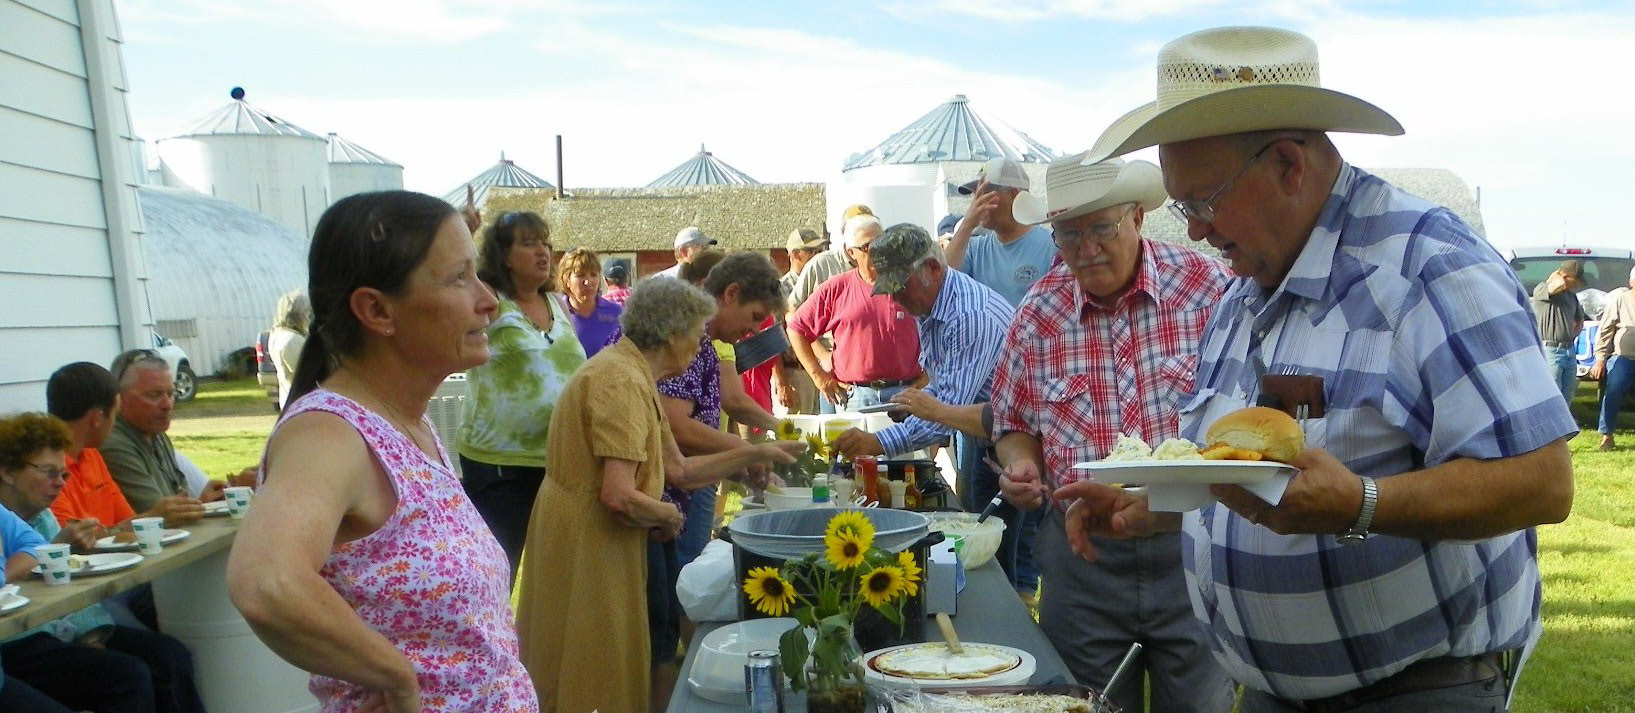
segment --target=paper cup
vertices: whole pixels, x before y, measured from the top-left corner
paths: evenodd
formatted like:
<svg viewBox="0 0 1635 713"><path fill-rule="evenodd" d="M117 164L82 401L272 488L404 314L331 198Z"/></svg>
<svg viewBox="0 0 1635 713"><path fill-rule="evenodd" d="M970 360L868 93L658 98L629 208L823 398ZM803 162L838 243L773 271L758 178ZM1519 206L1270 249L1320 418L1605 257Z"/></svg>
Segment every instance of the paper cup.
<svg viewBox="0 0 1635 713"><path fill-rule="evenodd" d="M144 517L131 520L132 527L137 539L140 553L149 555L161 553L163 548L162 542L164 518L160 517Z"/></svg>
<svg viewBox="0 0 1635 713"><path fill-rule="evenodd" d="M71 578L69 563L70 546L66 544L50 544L35 548L35 553L41 566L42 576L49 585L56 586L63 585L69 583Z"/></svg>
<svg viewBox="0 0 1635 713"><path fill-rule="evenodd" d="M228 504L230 517L234 519L243 519L248 513L253 495L253 488L246 486L234 486L225 489L225 498Z"/></svg>

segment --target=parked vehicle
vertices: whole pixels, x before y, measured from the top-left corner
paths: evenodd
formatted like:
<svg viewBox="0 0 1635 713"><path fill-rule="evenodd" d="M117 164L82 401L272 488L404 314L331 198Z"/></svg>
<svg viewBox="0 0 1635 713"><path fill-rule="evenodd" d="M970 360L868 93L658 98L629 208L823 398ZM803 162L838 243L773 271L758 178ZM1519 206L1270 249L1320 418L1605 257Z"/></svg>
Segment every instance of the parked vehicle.
<svg viewBox="0 0 1635 713"><path fill-rule="evenodd" d="M174 378L175 400L180 403L193 399L197 391L197 380L187 355L183 349L168 338L162 336L155 332L150 332L154 345L153 349L169 364Z"/></svg>
<svg viewBox="0 0 1635 713"><path fill-rule="evenodd" d="M1577 295L1589 318L1575 344L1578 377L1585 378L1594 362L1594 340L1598 330L1598 319L1608 293L1621 288L1628 288L1630 272L1635 266L1635 250L1584 246L1576 247L1561 246L1557 247L1521 247L1508 250L1506 256L1528 294L1566 259L1578 260L1583 268L1583 287Z"/></svg>
<svg viewBox="0 0 1635 713"><path fill-rule="evenodd" d="M255 346L256 374L258 383L263 386L275 410L279 409L278 399L279 391L279 386L276 368L270 355L268 347L271 330L259 332Z"/></svg>

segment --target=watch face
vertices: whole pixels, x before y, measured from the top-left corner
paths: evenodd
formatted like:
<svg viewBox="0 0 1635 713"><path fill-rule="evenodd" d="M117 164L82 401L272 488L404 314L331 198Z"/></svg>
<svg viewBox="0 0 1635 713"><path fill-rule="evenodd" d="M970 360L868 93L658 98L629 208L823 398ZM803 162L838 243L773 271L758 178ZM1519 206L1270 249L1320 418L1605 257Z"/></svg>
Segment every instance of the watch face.
<svg viewBox="0 0 1635 713"><path fill-rule="evenodd" d="M1367 533L1348 532L1337 536L1337 541L1342 545L1353 545L1361 543L1367 538Z"/></svg>

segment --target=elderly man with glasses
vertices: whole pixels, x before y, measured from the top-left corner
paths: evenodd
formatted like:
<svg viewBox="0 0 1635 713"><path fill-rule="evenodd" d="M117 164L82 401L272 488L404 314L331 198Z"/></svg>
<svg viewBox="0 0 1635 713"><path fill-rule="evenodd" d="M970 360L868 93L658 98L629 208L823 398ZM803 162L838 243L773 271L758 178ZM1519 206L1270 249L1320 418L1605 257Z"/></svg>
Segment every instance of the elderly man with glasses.
<svg viewBox="0 0 1635 713"><path fill-rule="evenodd" d="M992 394L993 429L1005 493L1015 507L1032 511L1043 503L1041 482L1063 487L1082 477L1072 464L1105 457L1124 433L1156 443L1179 434L1177 406L1191 385L1201 334L1229 279L1221 264L1188 247L1144 239L1140 232L1148 213L1162 205L1166 197L1156 165L1112 160L1084 167L1081 155L1054 162L1046 171L1046 204L1029 196L1016 203L1016 215L1028 223L1050 223L1061 262L1041 278L1021 304L1002 350ZM1149 677L1153 710L1223 713L1232 707L1232 691L1187 603L1178 533L1096 542L1104 556L1093 564L1079 559L1071 552L1062 505L1049 506L1033 544L1033 555L1044 578L1039 604L1040 624L1079 682L1103 688L1132 642L1141 642L1147 650L1138 660L1136 681L1111 692L1115 703L1131 713L1143 711L1142 673Z"/></svg>
<svg viewBox="0 0 1635 713"><path fill-rule="evenodd" d="M190 492L187 477L175 448L166 434L171 425L174 395L169 364L152 350L133 350L120 354L110 370L119 389L120 407L111 432L99 449L109 470L132 509L141 513L162 508L169 524L184 524L203 518L203 502L222 499L225 482L211 480L196 498ZM160 508L163 500L168 506Z"/></svg>
<svg viewBox="0 0 1635 713"><path fill-rule="evenodd" d="M1159 51L1157 101L1131 111L1105 131L1086 161L1157 145L1167 192L1175 198L1191 238L1218 247L1237 276L1204 333L1196 378L1181 407L1181 433L1194 438L1222 415L1256 403L1304 416L1306 450L1290 462L1299 470L1279 498L1263 499L1238 485L1211 485L1215 501L1187 514L1154 511L1146 495L1083 481L1054 493L1069 509L1068 534L1084 557L1105 556L1087 532L1106 538L1181 531L1192 607L1209 633L1216 658L1246 689L1240 711L1504 711L1514 674L1539 640L1541 591L1535 526L1564 520L1573 505L1572 464L1566 443L1578 430L1547 370L1526 293L1493 247L1451 211L1417 198L1344 161L1326 131L1401 135L1401 124L1371 103L1319 86L1316 44L1298 32L1234 26L1179 37Z"/></svg>

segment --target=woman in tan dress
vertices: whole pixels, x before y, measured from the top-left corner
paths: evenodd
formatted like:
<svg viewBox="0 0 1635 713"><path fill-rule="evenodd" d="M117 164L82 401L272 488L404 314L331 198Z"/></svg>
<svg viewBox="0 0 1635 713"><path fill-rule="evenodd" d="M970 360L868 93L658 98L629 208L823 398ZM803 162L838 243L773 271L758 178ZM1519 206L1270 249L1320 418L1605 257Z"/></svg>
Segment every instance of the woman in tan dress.
<svg viewBox="0 0 1635 713"><path fill-rule="evenodd" d="M648 539L674 539L685 521L678 507L661 499L663 483L716 477L760 463L792 461L792 444L768 444L714 455L682 459L673 439L656 388L657 380L681 373L693 359L706 323L715 314L715 300L699 289L668 277L641 281L632 291L621 319L624 337L586 362L567 385L552 416L547 445L547 478L535 501L521 574L518 620L523 659L539 694L543 712L642 711L650 706L650 659L646 588Z"/></svg>

